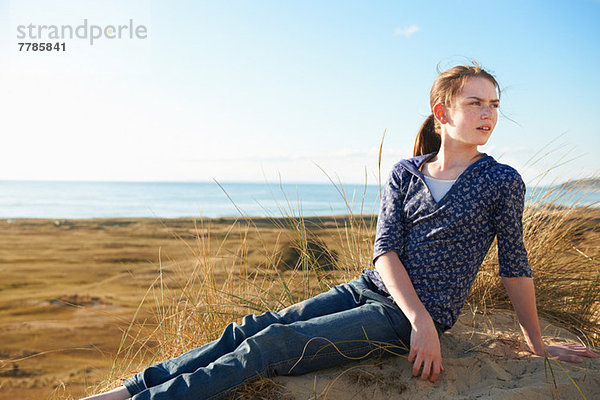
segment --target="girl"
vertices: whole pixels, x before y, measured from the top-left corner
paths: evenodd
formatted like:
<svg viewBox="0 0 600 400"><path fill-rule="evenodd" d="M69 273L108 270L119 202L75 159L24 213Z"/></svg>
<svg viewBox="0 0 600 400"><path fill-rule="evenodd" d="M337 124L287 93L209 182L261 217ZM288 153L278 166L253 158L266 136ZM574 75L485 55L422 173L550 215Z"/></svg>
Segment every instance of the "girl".
<svg viewBox="0 0 600 400"><path fill-rule="evenodd" d="M500 89L494 77L477 65L454 67L440 74L434 82L430 96L431 115L426 119L415 141L413 158L400 161L392 170L382 197L373 255L374 269L366 270L359 278L278 312L245 316L241 324L229 324L219 339L175 358L151 367L127 380L120 388L87 399L207 399L220 397L243 382L261 376L300 374L339 364L352 358L360 358L378 351L382 342L400 348L409 343L408 359L413 365L412 374L434 382L443 370L439 336L456 322L476 274L494 238L498 241L499 274L513 304L528 346L534 354L552 356L564 361L581 362L581 356L598 357L586 348L572 343L549 346L543 345L536 309L533 282L522 235L522 219L525 186L518 172L477 150L487 142L496 124Z"/></svg>

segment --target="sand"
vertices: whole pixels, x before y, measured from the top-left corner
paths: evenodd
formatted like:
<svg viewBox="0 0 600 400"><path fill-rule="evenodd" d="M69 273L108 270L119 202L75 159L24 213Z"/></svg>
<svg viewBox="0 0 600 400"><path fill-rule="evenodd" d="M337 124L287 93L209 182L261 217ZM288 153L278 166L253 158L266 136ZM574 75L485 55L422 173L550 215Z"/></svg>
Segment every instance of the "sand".
<svg viewBox="0 0 600 400"><path fill-rule="evenodd" d="M412 365L403 357L387 357L381 362L365 361L298 377L277 377L275 383L282 385L285 399L315 399L315 392L317 398L334 400L359 399L380 400L387 399L496 399L500 400L523 399L531 400L551 398L557 389L561 399L579 399L583 398L569 377L570 376L588 399L600 399L600 358L593 359L587 358L581 363L560 362L565 371L553 360L546 364L544 358L534 356L526 350L514 313L498 311L490 315L463 313L453 328L441 336L442 357L445 370L434 384L412 376ZM575 336L542 320L542 334L546 341L578 341ZM555 389L549 366L553 370L556 383Z"/></svg>

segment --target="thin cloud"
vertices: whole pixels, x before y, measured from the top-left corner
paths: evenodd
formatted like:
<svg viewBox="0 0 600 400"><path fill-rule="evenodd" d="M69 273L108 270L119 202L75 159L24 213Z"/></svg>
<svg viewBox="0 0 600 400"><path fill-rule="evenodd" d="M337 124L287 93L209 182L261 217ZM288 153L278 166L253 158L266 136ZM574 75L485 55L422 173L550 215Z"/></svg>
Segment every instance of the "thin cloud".
<svg viewBox="0 0 600 400"><path fill-rule="evenodd" d="M203 158L202 160L188 160L191 161L259 161L263 162L267 161L295 161L321 159L334 159L360 157L368 156L373 154L373 150L361 150L345 148L344 149L328 152L290 152L284 153L280 152L276 155L270 154L249 154L247 153L243 156L232 155L228 156Z"/></svg>
<svg viewBox="0 0 600 400"><path fill-rule="evenodd" d="M415 33L421 30L418 26L414 24L410 26L406 28L397 28L394 32L394 36L397 36L402 35L406 37L410 37L411 36Z"/></svg>
<svg viewBox="0 0 600 400"><path fill-rule="evenodd" d="M287 152L265 153L256 153L232 154L220 156L204 157L201 159L187 159L186 162L203 162L226 161L274 162L307 161L321 160L342 159L371 158L376 160L379 153L379 146L366 149L343 148L338 150L321 152ZM384 151L384 156L406 156L407 152L394 149L388 149Z"/></svg>

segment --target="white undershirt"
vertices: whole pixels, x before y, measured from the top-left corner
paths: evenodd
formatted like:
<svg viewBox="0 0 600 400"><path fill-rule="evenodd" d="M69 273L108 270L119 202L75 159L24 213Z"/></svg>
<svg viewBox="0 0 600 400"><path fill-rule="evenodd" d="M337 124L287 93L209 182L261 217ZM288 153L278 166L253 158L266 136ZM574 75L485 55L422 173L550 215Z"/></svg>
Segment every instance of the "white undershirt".
<svg viewBox="0 0 600 400"><path fill-rule="evenodd" d="M432 195L436 202L439 202L451 188L455 181L456 180L442 180L430 177L424 175L425 181Z"/></svg>

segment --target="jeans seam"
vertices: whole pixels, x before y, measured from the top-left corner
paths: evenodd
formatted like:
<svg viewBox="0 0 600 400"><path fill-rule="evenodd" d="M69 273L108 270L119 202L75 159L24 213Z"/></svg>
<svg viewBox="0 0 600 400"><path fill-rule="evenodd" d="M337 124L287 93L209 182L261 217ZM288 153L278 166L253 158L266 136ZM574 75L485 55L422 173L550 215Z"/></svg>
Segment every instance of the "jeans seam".
<svg viewBox="0 0 600 400"><path fill-rule="evenodd" d="M301 358L295 357L269 364L260 372L258 372L252 376L245 379L241 382L230 387L215 395L210 397L209 399L217 399L221 396L227 392L239 387L246 382L253 380L262 375L266 375L265 373L271 368L275 368L289 362L293 361L297 361ZM319 359L333 355L338 355L342 353L338 351L330 351L330 352L318 354L319 355L312 355L312 360ZM355 351L359 351L367 349L373 346L371 345L367 345L353 350ZM361 361L359 360L348 360L351 361ZM360 359L369 357L366 356Z"/></svg>
<svg viewBox="0 0 600 400"><path fill-rule="evenodd" d="M322 352L316 354L308 356L313 360L320 359L334 355L338 355L345 356L342 351L334 350L336 351ZM295 357L284 360L279 361L268 365L267 370L269 367L273 368L295 360L296 362L300 360L302 356L298 357ZM361 347L353 350L354 351L360 351L365 350L373 346L369 344Z"/></svg>

